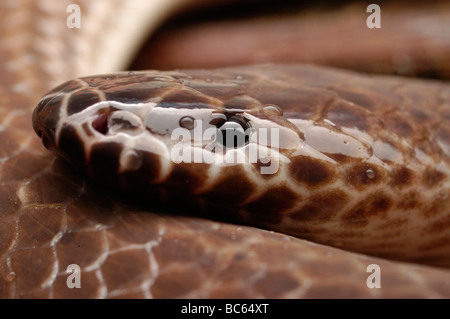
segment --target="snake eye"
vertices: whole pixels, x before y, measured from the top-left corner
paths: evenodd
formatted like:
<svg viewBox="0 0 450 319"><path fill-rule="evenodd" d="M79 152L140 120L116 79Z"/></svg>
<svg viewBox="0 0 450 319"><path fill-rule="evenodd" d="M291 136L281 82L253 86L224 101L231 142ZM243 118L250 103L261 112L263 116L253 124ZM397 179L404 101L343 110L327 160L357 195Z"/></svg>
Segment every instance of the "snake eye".
<svg viewBox="0 0 450 319"><path fill-rule="evenodd" d="M215 113L211 115L211 119L209 123L211 125L213 125L217 127L221 127L227 120L227 116L225 114L219 113Z"/></svg>
<svg viewBox="0 0 450 319"><path fill-rule="evenodd" d="M250 129L249 131L250 126L244 118L240 116L233 116L219 127L220 134L218 134L217 140L221 143L227 148L236 148L241 147L249 143Z"/></svg>

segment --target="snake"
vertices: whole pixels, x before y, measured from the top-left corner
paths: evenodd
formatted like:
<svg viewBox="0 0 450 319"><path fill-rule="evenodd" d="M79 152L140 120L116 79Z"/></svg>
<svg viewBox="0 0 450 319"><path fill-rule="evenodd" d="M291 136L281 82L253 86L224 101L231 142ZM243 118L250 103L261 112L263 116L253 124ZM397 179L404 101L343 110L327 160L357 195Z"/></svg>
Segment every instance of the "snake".
<svg viewBox="0 0 450 319"><path fill-rule="evenodd" d="M0 6L8 13L0 24L3 57L1 99L1 151L0 295L5 298L347 298L450 297L449 248L450 193L449 86L447 82L358 73L309 64L260 64L209 69L183 69L167 71L110 72L122 68L139 40L150 29L189 1L80 2L84 28L73 30L59 26L66 22L68 2L4 2ZM80 268L81 288L67 287L68 266L75 264ZM381 288L368 287L368 266L376 264L381 270ZM215 139L198 140L208 128ZM187 139L172 136L175 130L191 137ZM239 135L225 138L230 130ZM186 214L195 209L197 216Z"/></svg>

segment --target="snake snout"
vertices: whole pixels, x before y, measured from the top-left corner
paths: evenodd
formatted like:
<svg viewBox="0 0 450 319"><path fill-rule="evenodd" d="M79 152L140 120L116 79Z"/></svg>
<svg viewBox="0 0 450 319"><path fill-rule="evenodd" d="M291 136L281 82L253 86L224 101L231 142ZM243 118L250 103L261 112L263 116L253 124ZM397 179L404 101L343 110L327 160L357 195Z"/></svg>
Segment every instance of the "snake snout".
<svg viewBox="0 0 450 319"><path fill-rule="evenodd" d="M54 143L54 139L49 137L47 133L43 130L38 130L36 131L37 135L41 138L43 144L47 149L52 151L56 151L56 147Z"/></svg>
<svg viewBox="0 0 450 319"><path fill-rule="evenodd" d="M40 100L33 113L32 119L33 127L37 135L41 138L44 145L47 149L51 150L55 150L55 132L57 124L59 120L59 111L61 100L61 96L53 96L48 98L44 98Z"/></svg>

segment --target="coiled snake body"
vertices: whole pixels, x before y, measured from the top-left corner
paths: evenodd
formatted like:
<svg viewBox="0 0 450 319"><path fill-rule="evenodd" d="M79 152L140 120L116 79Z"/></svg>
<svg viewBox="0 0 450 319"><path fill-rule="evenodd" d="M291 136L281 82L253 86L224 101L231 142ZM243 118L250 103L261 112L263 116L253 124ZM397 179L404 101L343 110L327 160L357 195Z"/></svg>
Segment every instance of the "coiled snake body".
<svg viewBox="0 0 450 319"><path fill-rule="evenodd" d="M14 111L2 108L8 114L2 125L18 144L8 150L2 163L2 186L7 194L2 252L3 296L88 297L132 296L137 297L331 297L450 296L450 275L448 271L387 261L314 244L280 234L286 234L345 249L393 259L449 267L450 161L449 119L450 89L447 83L378 76L368 76L316 66L267 64L213 70L192 70L133 72L79 78L60 85L42 98L33 115L33 127L48 148L53 149L95 178L127 190L140 191L146 196L165 190L189 195L208 215L218 211L243 223L281 232L271 233L249 227L229 225L196 218L153 214L120 200L112 200L109 193L83 179L31 141L20 121L31 112L29 105ZM222 161L210 163L173 162L172 151L179 142L170 135L178 127L194 133L197 127L220 129L230 124L249 130L242 143L215 153ZM65 267L76 263L82 268L83 288L72 291L65 286ZM368 289L366 267L377 263L383 271L383 288ZM262 129L277 129L277 148L269 150L256 134ZM248 159L251 149L267 157L228 165L222 162L231 154ZM212 156L203 144L192 144L189 139L185 145L193 155ZM7 97L21 105L33 98L12 93ZM269 163L277 168L269 174L260 174ZM16 83L11 92L21 93L21 86Z"/></svg>

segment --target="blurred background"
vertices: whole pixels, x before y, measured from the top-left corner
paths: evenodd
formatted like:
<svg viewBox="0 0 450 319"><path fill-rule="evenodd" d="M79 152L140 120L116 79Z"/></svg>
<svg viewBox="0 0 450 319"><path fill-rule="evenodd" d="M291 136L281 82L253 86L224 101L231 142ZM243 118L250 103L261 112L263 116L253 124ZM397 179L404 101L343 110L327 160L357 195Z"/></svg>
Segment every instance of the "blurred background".
<svg viewBox="0 0 450 319"><path fill-rule="evenodd" d="M129 69L148 69L205 68L253 63L276 62L309 62L373 73L405 75L441 79L450 79L450 1L376 1L381 9L381 29L369 29L365 23L370 13L366 12L367 6L374 1L323 1L313 4L311 2L287 0L282 1L254 0L237 1L233 0L211 1L209 5L200 4L171 18L147 41Z"/></svg>

